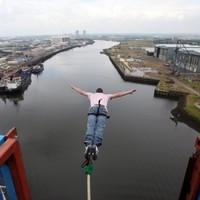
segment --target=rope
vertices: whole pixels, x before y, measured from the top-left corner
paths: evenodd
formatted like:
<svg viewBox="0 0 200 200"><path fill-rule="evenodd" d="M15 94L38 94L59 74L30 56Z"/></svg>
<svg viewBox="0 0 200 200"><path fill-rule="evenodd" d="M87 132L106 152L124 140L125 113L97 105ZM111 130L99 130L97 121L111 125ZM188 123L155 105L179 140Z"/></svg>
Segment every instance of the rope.
<svg viewBox="0 0 200 200"><path fill-rule="evenodd" d="M85 160L81 166L84 170L87 178L87 200L91 200L91 177L93 170L93 165L91 160Z"/></svg>
<svg viewBox="0 0 200 200"><path fill-rule="evenodd" d="M91 187L90 176L91 175L87 174L87 200L91 200Z"/></svg>

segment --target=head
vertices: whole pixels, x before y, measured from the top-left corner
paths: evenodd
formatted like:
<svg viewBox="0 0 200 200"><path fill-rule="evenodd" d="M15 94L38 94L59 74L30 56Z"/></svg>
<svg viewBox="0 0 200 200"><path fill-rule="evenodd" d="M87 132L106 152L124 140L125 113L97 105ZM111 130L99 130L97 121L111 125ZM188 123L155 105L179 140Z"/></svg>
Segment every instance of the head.
<svg viewBox="0 0 200 200"><path fill-rule="evenodd" d="M103 89L101 88L97 88L96 91L96 93L103 93Z"/></svg>

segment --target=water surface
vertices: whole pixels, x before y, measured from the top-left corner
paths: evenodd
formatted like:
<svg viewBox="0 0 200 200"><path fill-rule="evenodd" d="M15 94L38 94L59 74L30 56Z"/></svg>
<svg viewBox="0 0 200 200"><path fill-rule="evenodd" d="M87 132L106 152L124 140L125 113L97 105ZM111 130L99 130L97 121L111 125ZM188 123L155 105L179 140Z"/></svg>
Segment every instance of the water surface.
<svg viewBox="0 0 200 200"><path fill-rule="evenodd" d="M86 90L93 91L98 87L102 87L108 93L133 88L137 90L136 94L111 101L109 107L111 117L108 121L103 147L100 151L99 158L95 165L94 173L92 177L92 194L95 200L177 200L180 190L189 157L193 152L193 144L198 133L180 122L177 126L169 119L171 110L178 104L174 101L153 98L153 86L124 82L106 56L99 53L103 48L110 47L117 43L111 42L97 41L94 45L75 49L58 54L44 63L45 71L39 76L32 75L32 82L19 101L7 100L0 101L0 131L4 133L13 126L17 127L25 166L33 200L45 200L66 199L77 200L86 199L86 180L80 165L83 160L84 147L82 143L84 138L89 102L85 97L80 96L70 89L68 83L73 83Z"/></svg>

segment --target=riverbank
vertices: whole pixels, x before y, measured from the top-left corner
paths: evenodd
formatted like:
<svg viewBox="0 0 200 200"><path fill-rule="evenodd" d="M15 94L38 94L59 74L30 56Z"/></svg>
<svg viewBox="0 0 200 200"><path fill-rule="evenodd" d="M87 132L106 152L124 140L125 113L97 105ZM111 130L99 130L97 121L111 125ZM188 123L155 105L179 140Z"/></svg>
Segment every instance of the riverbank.
<svg viewBox="0 0 200 200"><path fill-rule="evenodd" d="M141 83L146 84L157 85L159 81L158 79L149 78L145 77L142 77L132 76L128 74L126 74L126 71L124 67L122 66L124 65L120 65L120 63L115 60L114 57L110 56L109 54L105 53L109 58L113 65L119 73L123 80L133 82Z"/></svg>
<svg viewBox="0 0 200 200"><path fill-rule="evenodd" d="M8 98L12 95L16 93L23 93L31 82L32 81L28 82L26 81L28 77L31 81L31 73L34 73L34 66L37 67L36 65L42 65L42 72L44 70L42 63L57 54L61 52L67 51L71 49L88 45L93 43L95 42L91 40L87 40L83 43L75 44L71 45L56 47L58 48L51 49L51 51L43 51L43 53L39 54L38 54L25 62L23 64L14 66L13 67L9 67L9 70L4 70L3 72L3 76L1 76L0 81L0 95L7 95ZM38 74L38 73L39 72L35 73ZM26 87L23 86L25 85Z"/></svg>
<svg viewBox="0 0 200 200"><path fill-rule="evenodd" d="M55 55L62 52L70 50L75 48L79 48L85 46L93 44L95 42L92 40L86 40L84 44L80 45L82 44L74 45L70 45L66 47L60 49L56 49L51 52L47 52L42 55L39 56L34 58L30 61L29 61L26 63L24 64L27 66L33 66L43 62L49 59Z"/></svg>
<svg viewBox="0 0 200 200"><path fill-rule="evenodd" d="M176 120L182 122L186 124L190 127L200 132L200 107L199 109L196 105L196 102L199 102L199 98L197 96L193 95L186 95L179 99L178 103L176 108L171 111Z"/></svg>
<svg viewBox="0 0 200 200"><path fill-rule="evenodd" d="M171 79L167 79L169 80L159 80L159 82L156 86L155 90L154 91L154 96L157 97L172 99L179 100L179 98L181 98L189 94L188 92L181 87L180 87L177 85L175 85L173 80Z"/></svg>
<svg viewBox="0 0 200 200"><path fill-rule="evenodd" d="M57 50L53 52L47 53L38 57L37 57L30 61L25 64L30 67L36 65L40 63L42 63L49 59L55 55L61 52L67 51L78 47L81 47L81 45L72 45L74 46L70 46L63 49Z"/></svg>
<svg viewBox="0 0 200 200"><path fill-rule="evenodd" d="M37 65L47 60L53 56L61 52L70 50L71 49L80 47L92 44L94 43L94 41L89 39L81 39L76 41L72 41L69 43L48 44L41 44L37 47L28 49L29 50L21 50L20 53L16 54L13 53L13 55L7 58L7 57L4 58L4 62L1 68L0 69L0 79L2 79L5 77L9 77L17 71L24 68L29 68L29 69L35 65Z"/></svg>
<svg viewBox="0 0 200 200"><path fill-rule="evenodd" d="M178 99L183 96L189 94L184 88L178 85L174 85L174 81L168 78L158 79L159 78L148 77L142 76L144 77L139 76L135 76L130 74L131 73L127 73L126 69L115 57L110 55L105 51L105 53L109 58L113 65L119 73L123 80L131 82L133 82L145 84L155 85L156 87L154 91L154 96L159 97L171 99Z"/></svg>
<svg viewBox="0 0 200 200"><path fill-rule="evenodd" d="M199 107L200 97L197 92L191 89L171 74L169 68L166 70L167 64L163 63L159 63L159 67L156 68L156 72L153 68L151 68L152 72L148 73L144 73L139 76L133 75L135 74L131 72L136 68L141 69L140 65L143 65L143 70L145 63L145 59L148 59L139 47L135 47L134 52L131 57L131 51L127 50L129 48L124 48L125 50L120 46L115 46L111 48L103 50L103 53L108 56L113 65L119 73L123 80L127 81L132 82L155 85L154 96L163 98L174 99L178 101L176 112L171 112L177 115L181 116L179 120L200 131L200 111ZM136 61L138 65L133 67L132 61ZM135 55L137 51L137 56ZM152 59L156 58L149 58ZM128 56L125 55L128 54Z"/></svg>

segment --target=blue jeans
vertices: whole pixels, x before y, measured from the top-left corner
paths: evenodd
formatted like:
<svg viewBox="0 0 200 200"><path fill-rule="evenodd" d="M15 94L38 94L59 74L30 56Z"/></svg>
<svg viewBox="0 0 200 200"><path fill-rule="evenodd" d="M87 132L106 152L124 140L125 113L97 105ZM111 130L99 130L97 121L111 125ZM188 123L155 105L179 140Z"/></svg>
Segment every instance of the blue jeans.
<svg viewBox="0 0 200 200"><path fill-rule="evenodd" d="M84 144L87 145L91 144L94 145L100 146L102 143L103 138L104 130L106 126L107 115L107 111L105 107L105 106L100 105L99 110L99 114L101 115L95 115L98 111L98 105L93 107L92 106L89 110L88 115L87 127L85 139Z"/></svg>

